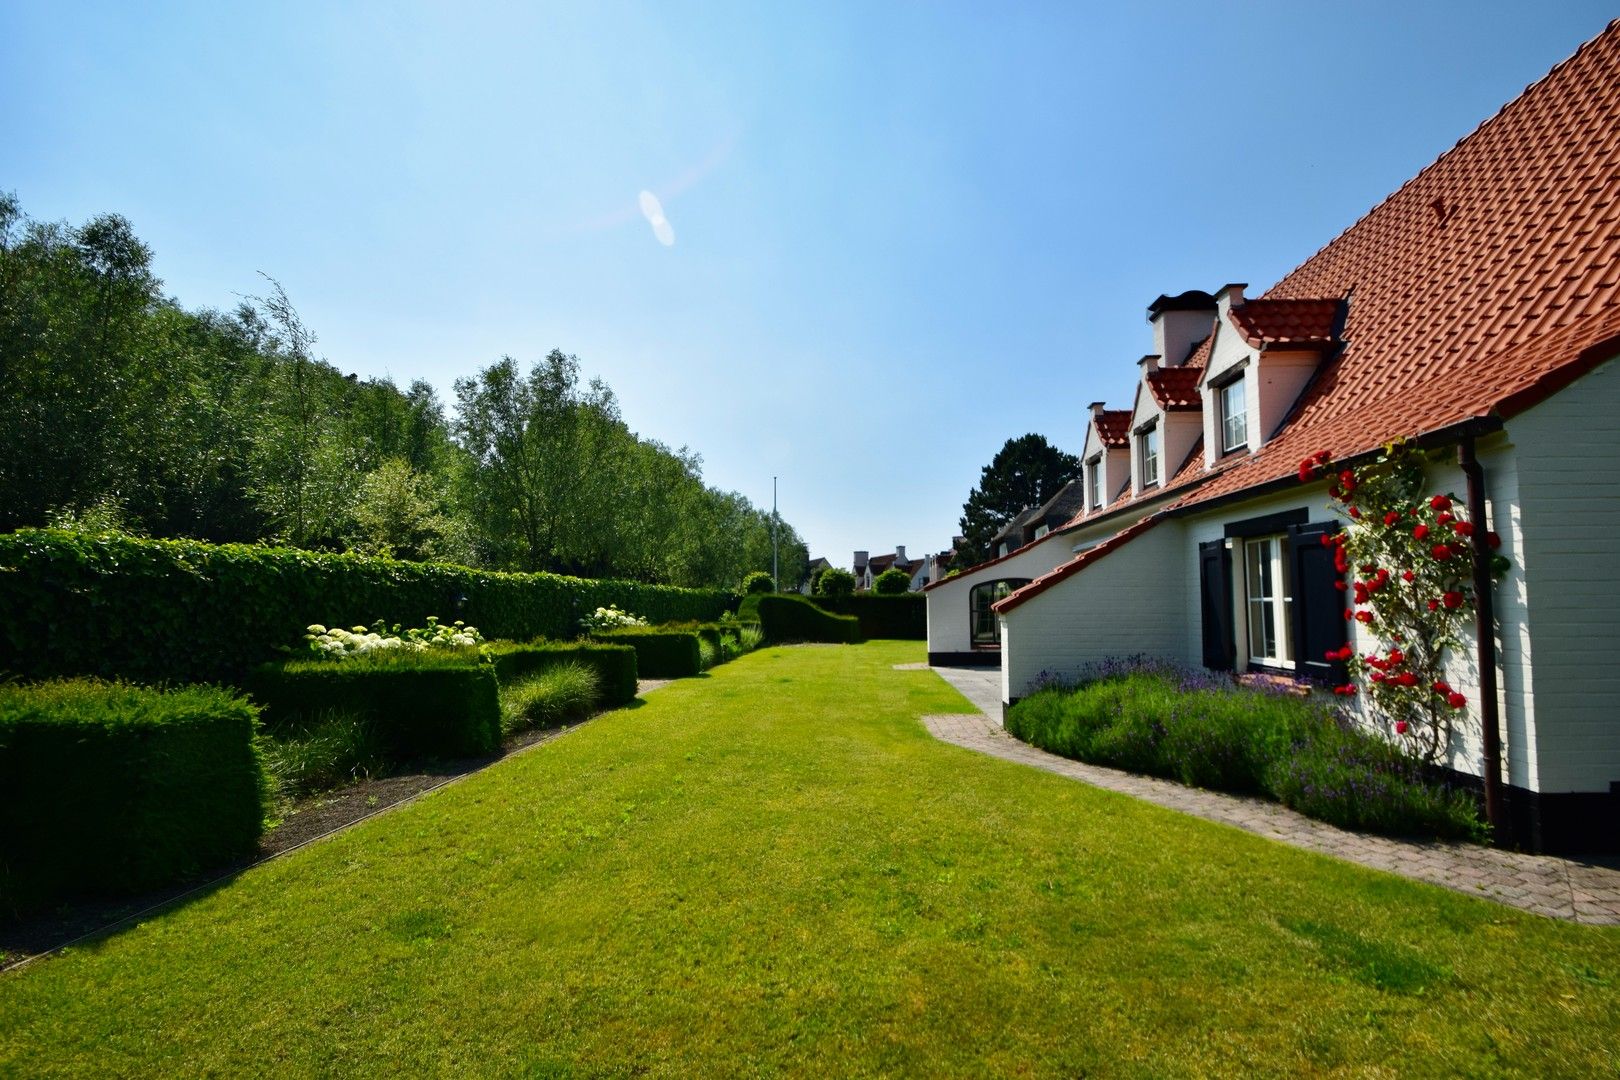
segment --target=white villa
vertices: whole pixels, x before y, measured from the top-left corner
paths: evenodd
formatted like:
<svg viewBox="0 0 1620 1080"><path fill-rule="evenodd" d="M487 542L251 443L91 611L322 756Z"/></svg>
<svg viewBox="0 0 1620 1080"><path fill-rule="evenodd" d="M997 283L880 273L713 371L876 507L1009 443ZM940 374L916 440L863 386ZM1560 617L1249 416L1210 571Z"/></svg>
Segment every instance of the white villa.
<svg viewBox="0 0 1620 1080"><path fill-rule="evenodd" d="M1121 409L1090 406L1082 455L1084 507L1063 527L927 589L929 662L999 664L1004 706L1029 693L1043 674L1074 678L1105 658L1145 653L1222 670L1262 672L1325 684L1343 679L1324 655L1347 642L1368 651L1375 643L1357 638L1322 534L1340 529L1322 482L1300 483L1298 463L1320 449L1351 463L1402 437L1446 455L1430 472L1430 488L1467 497L1513 564L1494 591L1494 632L1476 636L1451 660L1450 682L1468 696L1473 729L1449 747L1448 766L1470 778L1498 769L1514 840L1535 850L1620 850L1620 362L1620 23L1614 24L1262 295L1249 299L1242 284L1160 297L1148 307L1154 351L1141 359L1135 398Z"/></svg>

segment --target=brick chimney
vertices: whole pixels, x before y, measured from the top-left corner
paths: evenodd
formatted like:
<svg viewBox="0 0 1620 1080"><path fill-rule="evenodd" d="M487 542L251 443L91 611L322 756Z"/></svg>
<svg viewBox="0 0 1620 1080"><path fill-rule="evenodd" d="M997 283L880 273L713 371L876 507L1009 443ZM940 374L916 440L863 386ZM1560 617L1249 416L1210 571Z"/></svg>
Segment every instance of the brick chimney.
<svg viewBox="0 0 1620 1080"><path fill-rule="evenodd" d="M1199 290L1190 290L1173 297L1161 294L1148 308L1148 320L1153 325L1155 354L1160 358L1158 366L1179 366L1185 363L1193 347L1211 333L1218 306L1218 297ZM1240 303L1242 285L1236 287Z"/></svg>

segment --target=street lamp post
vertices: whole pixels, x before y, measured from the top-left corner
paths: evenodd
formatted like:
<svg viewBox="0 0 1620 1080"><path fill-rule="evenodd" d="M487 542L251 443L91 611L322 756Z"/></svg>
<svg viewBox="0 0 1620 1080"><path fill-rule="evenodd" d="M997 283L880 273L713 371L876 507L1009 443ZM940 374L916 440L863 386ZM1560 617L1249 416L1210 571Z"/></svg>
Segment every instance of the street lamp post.
<svg viewBox="0 0 1620 1080"><path fill-rule="evenodd" d="M778 548L777 477L773 476L772 542L773 546L773 564L772 581L774 590L780 592Z"/></svg>

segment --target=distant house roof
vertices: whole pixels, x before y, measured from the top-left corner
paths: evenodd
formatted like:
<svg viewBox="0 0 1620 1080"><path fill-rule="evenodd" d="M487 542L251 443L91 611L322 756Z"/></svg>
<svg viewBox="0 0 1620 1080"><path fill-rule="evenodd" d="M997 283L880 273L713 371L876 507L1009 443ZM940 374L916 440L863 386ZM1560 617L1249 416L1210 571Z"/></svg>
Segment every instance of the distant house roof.
<svg viewBox="0 0 1620 1080"><path fill-rule="evenodd" d="M1034 518L1039 508L1035 507L1025 507L1002 527L991 539L992 546L1005 539L1020 537L1023 526Z"/></svg>
<svg viewBox="0 0 1620 1080"><path fill-rule="evenodd" d="M1039 507L1026 525L1041 522L1054 529L1062 526L1084 507L1083 481L1077 479L1069 482L1057 491L1046 503Z"/></svg>

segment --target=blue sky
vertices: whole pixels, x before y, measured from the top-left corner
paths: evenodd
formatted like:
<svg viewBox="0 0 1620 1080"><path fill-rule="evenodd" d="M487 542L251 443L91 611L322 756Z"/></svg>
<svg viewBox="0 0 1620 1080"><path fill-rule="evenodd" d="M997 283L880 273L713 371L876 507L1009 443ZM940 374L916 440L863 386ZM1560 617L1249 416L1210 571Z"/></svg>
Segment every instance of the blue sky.
<svg viewBox="0 0 1620 1080"><path fill-rule="evenodd" d="M155 250L166 288L188 306L231 306L267 272L282 280L331 361L345 371L432 381L448 400L452 380L509 353L526 362L560 346L612 385L634 430L702 453L707 481L769 505L772 475L781 476L782 511L818 553L846 563L852 549L942 549L980 469L1007 438L1033 431L1078 452L1087 401L1128 404L1137 357L1150 348L1144 308L1159 293L1248 281L1252 296L1300 262L1605 25L1607 4L1032 4L993 14L985 4L521 4L100 5L0 2L0 189L15 190L32 217L73 219L117 210ZM664 244L637 200L644 190L662 205Z"/></svg>

